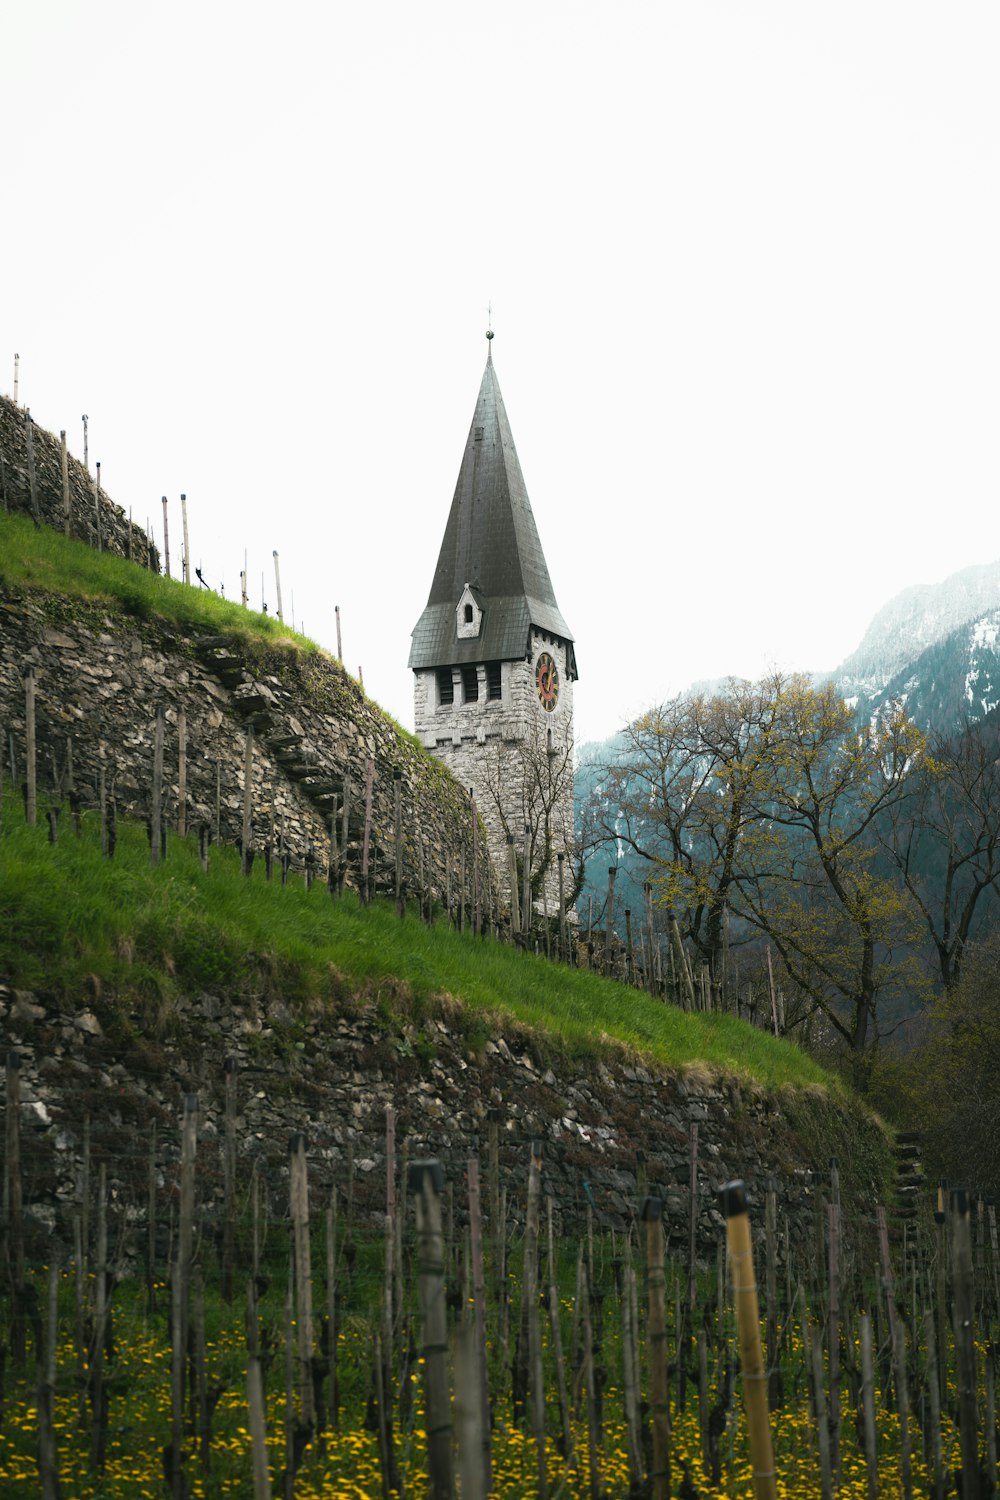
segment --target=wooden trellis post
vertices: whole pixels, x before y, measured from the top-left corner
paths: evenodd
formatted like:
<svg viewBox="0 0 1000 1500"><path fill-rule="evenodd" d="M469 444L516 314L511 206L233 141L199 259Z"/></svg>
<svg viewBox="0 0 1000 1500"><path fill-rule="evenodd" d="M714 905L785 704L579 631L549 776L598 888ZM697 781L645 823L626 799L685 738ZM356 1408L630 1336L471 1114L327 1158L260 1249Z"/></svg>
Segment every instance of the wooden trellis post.
<svg viewBox="0 0 1000 1500"><path fill-rule="evenodd" d="M25 711L25 747L26 769L25 796L25 823L30 827L36 826L37 818L36 711L34 669L29 667L24 671Z"/></svg>
<svg viewBox="0 0 1000 1500"><path fill-rule="evenodd" d="M415 1197L418 1241L418 1284L422 1318L428 1465L431 1500L450 1500L454 1493L452 1466L451 1435L452 1424L448 1374L447 1314L444 1290L444 1245L440 1196L444 1183L444 1171L437 1160L411 1162L408 1175L409 1192Z"/></svg>
<svg viewBox="0 0 1000 1500"><path fill-rule="evenodd" d="M755 1500L777 1500L777 1489L767 1399L767 1378L761 1349L759 1309L745 1188L741 1181L733 1181L720 1190L720 1205L726 1221L730 1268L735 1304L745 1404L747 1415Z"/></svg>
<svg viewBox="0 0 1000 1500"><path fill-rule="evenodd" d="M163 762L164 750L164 708L159 704L155 709L150 835L151 864L155 866L159 865L161 854Z"/></svg>

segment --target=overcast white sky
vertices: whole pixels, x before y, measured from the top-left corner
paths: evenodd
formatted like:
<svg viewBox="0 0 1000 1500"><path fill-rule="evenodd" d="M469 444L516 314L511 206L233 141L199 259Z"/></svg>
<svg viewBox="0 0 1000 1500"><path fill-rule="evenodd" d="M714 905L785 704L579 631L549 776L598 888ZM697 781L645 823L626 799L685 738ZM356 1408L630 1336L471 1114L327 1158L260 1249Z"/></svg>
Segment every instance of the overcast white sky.
<svg viewBox="0 0 1000 1500"><path fill-rule="evenodd" d="M427 597L486 354L486 303L493 301L494 358L557 597L578 644L577 739L609 735L629 714L706 676L832 667L857 644L872 613L897 590L997 556L1000 374L1000 6L989 2L640 0L344 4L31 0L0 19L0 94L5 142L0 169L0 388L11 392L14 351L21 355L20 401L82 456L82 412L110 494L159 529L160 494L189 496L193 559L235 596L244 549L273 609L272 548L280 550L285 610L326 646L335 644L334 604L342 607L345 660L387 710L412 725L409 637Z"/></svg>

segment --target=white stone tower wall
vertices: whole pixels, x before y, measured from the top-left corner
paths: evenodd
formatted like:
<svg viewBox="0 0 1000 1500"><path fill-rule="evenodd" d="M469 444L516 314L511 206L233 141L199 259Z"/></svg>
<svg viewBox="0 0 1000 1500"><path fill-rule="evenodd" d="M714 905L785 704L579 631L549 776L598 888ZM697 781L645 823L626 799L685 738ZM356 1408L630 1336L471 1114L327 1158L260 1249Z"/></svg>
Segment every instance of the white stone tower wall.
<svg viewBox="0 0 1000 1500"><path fill-rule="evenodd" d="M533 629L529 657L501 665L501 699L487 699L486 663L478 663L479 697L475 702L463 702L461 669L453 668L454 703L440 704L436 670L415 672L415 729L425 746L446 763L463 787L471 788L486 826L501 893L510 893L509 829L521 853L526 802L528 821L540 843L547 809L554 854L561 850L567 857L565 876L568 891L574 845L572 682L568 666L568 650L565 642ZM541 706L536 689L536 663L543 650L555 659L559 680L558 701L550 713ZM554 856L545 883L550 916L558 914L558 865Z"/></svg>

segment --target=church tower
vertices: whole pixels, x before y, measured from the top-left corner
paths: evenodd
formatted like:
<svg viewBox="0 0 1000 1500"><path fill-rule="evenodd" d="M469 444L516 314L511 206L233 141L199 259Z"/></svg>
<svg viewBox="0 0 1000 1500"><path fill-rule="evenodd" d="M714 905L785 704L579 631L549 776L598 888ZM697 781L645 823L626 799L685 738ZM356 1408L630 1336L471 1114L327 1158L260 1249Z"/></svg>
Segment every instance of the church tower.
<svg viewBox="0 0 1000 1500"><path fill-rule="evenodd" d="M428 601L413 633L409 664L415 675L415 729L423 744L448 765L461 784L472 789L489 835L500 888L516 913L523 889L523 857L527 848L534 912L558 914L559 855L573 856L573 687L577 674L573 639L556 602L492 360L490 347ZM512 852L519 870L515 897ZM567 899L571 875L565 870Z"/></svg>

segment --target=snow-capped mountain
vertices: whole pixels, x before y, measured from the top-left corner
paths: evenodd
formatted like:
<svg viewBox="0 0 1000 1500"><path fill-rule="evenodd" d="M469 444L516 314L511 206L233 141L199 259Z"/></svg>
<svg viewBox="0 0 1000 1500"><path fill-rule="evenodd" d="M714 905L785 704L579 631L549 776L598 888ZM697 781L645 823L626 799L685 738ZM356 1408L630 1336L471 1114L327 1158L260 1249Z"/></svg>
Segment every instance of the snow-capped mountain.
<svg viewBox="0 0 1000 1500"><path fill-rule="evenodd" d="M874 698L882 695L902 675L906 676L928 652L947 641L953 641L950 653L969 654L969 672L976 670L971 657L982 658L979 671L991 655L987 642L991 628L988 620L1000 607L1000 561L965 568L936 585L915 585L898 594L876 613L859 647L845 659L831 676L846 697ZM976 628L983 621L983 639L977 641ZM936 670L944 670L944 657L940 658ZM924 663L921 677L931 664ZM968 627L968 641L961 636Z"/></svg>

